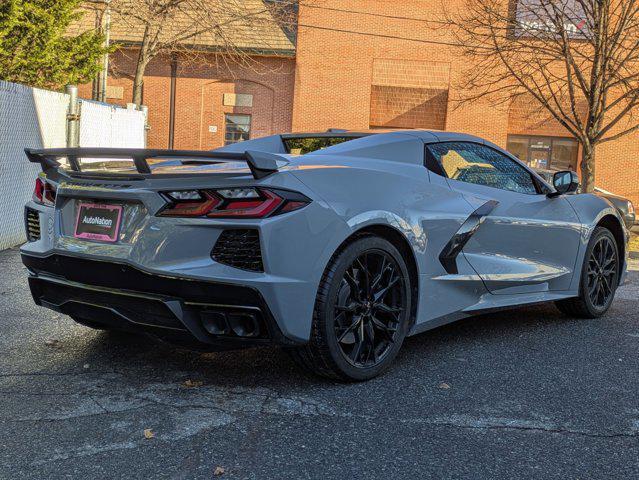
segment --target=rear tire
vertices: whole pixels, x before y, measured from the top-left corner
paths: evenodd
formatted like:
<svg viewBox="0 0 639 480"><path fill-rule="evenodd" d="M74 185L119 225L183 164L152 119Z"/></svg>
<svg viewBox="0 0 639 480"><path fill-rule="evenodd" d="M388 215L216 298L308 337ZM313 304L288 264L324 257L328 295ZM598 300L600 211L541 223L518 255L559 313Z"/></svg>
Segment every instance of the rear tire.
<svg viewBox="0 0 639 480"><path fill-rule="evenodd" d="M606 313L613 301L618 284L619 276L620 262L618 249L614 236L607 228L597 226L592 235L586 250L582 267L579 290L579 296L555 302L558 309L568 316L582 318L598 318Z"/></svg>
<svg viewBox="0 0 639 480"><path fill-rule="evenodd" d="M363 236L353 241L335 255L327 267L320 282L316 299L309 343L304 346L287 349L291 356L301 367L317 375L344 381L361 381L373 378L388 368L396 356L408 331L412 301L409 274L406 264L400 252L388 240L375 236Z"/></svg>

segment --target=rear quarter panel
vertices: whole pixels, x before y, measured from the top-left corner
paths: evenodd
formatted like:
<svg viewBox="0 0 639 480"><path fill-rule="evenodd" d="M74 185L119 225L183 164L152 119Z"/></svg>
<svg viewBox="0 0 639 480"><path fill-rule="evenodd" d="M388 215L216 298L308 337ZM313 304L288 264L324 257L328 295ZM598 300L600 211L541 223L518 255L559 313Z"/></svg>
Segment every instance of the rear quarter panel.
<svg viewBox="0 0 639 480"><path fill-rule="evenodd" d="M318 156L311 165L308 160L293 171L295 175L333 209L348 227L348 232L337 232L330 241L329 251L334 251L354 233L372 225L382 225L390 227L399 232L408 242L412 248L418 272L418 290L416 324L424 323L458 311L477 302L479 297L486 292L483 283L461 255L458 259L459 274L454 280L446 273L438 258L440 252L474 209L458 194L452 191L445 183L430 178L428 170L421 164L396 162L366 158L345 158ZM327 255L326 264L331 259Z"/></svg>

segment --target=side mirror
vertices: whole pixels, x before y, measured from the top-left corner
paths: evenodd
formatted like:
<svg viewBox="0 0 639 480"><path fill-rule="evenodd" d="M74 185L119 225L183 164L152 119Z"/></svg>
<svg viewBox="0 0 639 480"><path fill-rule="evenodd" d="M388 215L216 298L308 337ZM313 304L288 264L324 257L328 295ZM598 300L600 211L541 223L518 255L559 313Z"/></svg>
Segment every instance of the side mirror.
<svg viewBox="0 0 639 480"><path fill-rule="evenodd" d="M553 185L556 191L549 194L548 193L548 197L554 197L565 194L573 193L578 190L580 185L578 176L575 172L571 171L558 171L553 176Z"/></svg>

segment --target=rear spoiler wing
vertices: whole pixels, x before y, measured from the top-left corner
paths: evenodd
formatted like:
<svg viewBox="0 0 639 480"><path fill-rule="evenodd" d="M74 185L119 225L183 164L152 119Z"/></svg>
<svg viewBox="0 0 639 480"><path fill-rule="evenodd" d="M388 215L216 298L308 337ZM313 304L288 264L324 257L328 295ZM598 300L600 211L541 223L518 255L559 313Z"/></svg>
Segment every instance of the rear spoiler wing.
<svg viewBox="0 0 639 480"><path fill-rule="evenodd" d="M24 149L30 162L41 164L43 170L57 167L61 165L56 159L67 158L71 169L75 172L82 172L82 158L98 158L131 159L138 173L144 175L152 174L152 170L147 160L155 158L168 158L182 161L182 164L199 163L221 163L242 161L246 162L254 178L260 179L278 171L278 162L288 162L285 158L275 154L256 151L234 152L224 152L189 150L150 149L110 148L57 148L53 149Z"/></svg>

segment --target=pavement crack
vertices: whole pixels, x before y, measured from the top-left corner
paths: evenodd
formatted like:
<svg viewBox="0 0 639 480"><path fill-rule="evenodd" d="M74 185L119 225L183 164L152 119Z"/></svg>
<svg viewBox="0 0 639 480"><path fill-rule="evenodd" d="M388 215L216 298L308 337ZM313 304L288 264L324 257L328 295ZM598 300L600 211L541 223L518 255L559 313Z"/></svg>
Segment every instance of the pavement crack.
<svg viewBox="0 0 639 480"><path fill-rule="evenodd" d="M79 371L75 372L28 372L6 373L0 373L0 378L23 377L35 376L56 377L73 376L88 375L92 374L96 375L109 374L116 374L119 372L111 371Z"/></svg>
<svg viewBox="0 0 639 480"><path fill-rule="evenodd" d="M639 432L623 432L609 433L591 432L580 430L573 430L565 428L536 425L518 425L496 424L474 424L440 420L436 419L402 419L400 423L421 423L429 425L463 429L484 431L497 430L506 430L545 433L565 435L572 435L591 438L635 438L639 437Z"/></svg>
<svg viewBox="0 0 639 480"><path fill-rule="evenodd" d="M102 405L96 398L91 395L87 394L85 394L88 398L94 402L101 410L102 408L103 413L113 413Z"/></svg>
<svg viewBox="0 0 639 480"><path fill-rule="evenodd" d="M96 401L95 404L104 411L89 413L81 413L77 414L73 413L62 415L47 417L0 417L0 421L16 423L52 423L72 420L89 418L101 416L109 414L115 414L128 413L143 409L148 407L148 405L142 405L120 410L107 410L98 403Z"/></svg>

